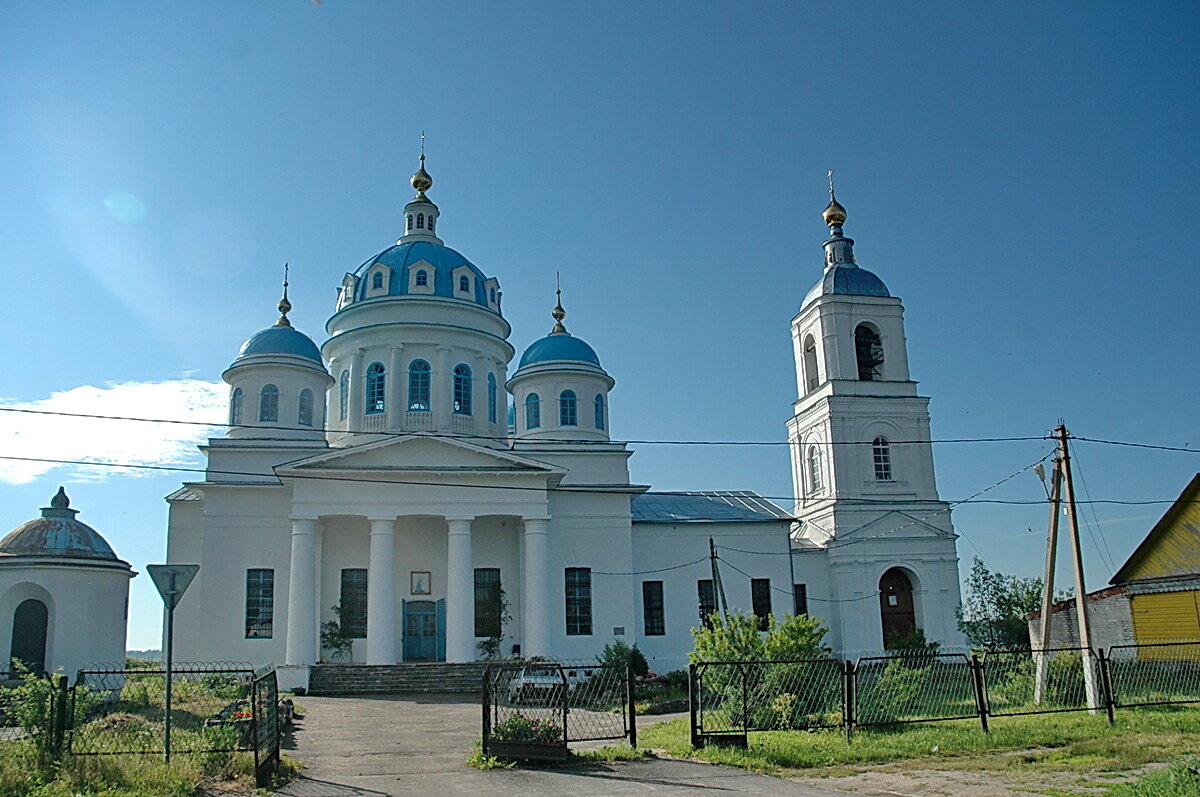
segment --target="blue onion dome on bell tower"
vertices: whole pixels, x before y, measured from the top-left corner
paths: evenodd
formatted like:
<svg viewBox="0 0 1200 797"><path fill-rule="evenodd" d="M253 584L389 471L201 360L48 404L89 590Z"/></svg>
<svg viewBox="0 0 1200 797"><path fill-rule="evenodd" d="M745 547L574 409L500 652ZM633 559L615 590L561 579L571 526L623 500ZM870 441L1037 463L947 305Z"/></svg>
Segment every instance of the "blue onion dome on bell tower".
<svg viewBox="0 0 1200 797"><path fill-rule="evenodd" d="M278 360L305 367L318 369L324 374L326 370L319 349L313 340L293 327L288 316L292 306L288 298L287 264L285 264L285 276L283 284L283 294L277 306L280 316L274 325L255 334L245 341L230 368L237 366L265 360Z"/></svg>
<svg viewBox="0 0 1200 797"><path fill-rule="evenodd" d="M129 567L119 559L109 544L95 529L76 519L78 511L70 507L70 501L61 485L48 506L41 509L41 516L22 524L0 540L0 558L20 556L73 558L82 559L107 560Z"/></svg>
<svg viewBox="0 0 1200 797"><path fill-rule="evenodd" d="M833 182L833 170L828 174L830 201L822 213L823 220L829 229L830 237L822 245L825 251L824 275L807 293L802 303L803 307L820 296L833 295L853 295L887 297L891 295L881 279L872 272L857 265L853 250L854 240L844 235L843 228L848 212L836 199Z"/></svg>
<svg viewBox="0 0 1200 797"><path fill-rule="evenodd" d="M441 211L426 193L434 186L434 179L426 169L423 143L418 168L409 181L416 193L403 208L403 235L391 246L365 261L351 273L346 274L339 290L337 311L359 303L398 297L445 298L472 304L500 315L501 292L497 280L489 277L459 252L447 246L437 234Z"/></svg>

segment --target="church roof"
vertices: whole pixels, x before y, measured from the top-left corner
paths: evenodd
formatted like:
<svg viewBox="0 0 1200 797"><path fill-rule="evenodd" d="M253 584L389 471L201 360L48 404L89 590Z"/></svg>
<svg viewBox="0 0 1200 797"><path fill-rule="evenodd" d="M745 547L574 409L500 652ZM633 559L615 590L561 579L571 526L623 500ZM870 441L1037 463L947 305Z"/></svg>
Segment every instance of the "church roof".
<svg viewBox="0 0 1200 797"><path fill-rule="evenodd" d="M0 555L17 556L60 557L120 561L113 550L100 534L89 526L75 519L76 510L71 509L64 490L61 486L51 502L51 506L42 508L42 516L22 524L0 540Z"/></svg>
<svg viewBox="0 0 1200 797"><path fill-rule="evenodd" d="M488 278L482 271L457 251L447 246L429 241L418 240L399 243L384 250L377 255L367 260L355 270L354 275L359 278L354 297L355 302L366 299L370 287L369 280L365 279L366 272L376 263L382 263L392 269L388 286L387 296L409 295L409 269L422 260L433 266L433 296L459 298L455 288L453 271L461 266L467 266L474 274L474 302L486 308L490 305L484 283Z"/></svg>
<svg viewBox="0 0 1200 797"><path fill-rule="evenodd" d="M286 354L310 359L323 366L320 352L312 339L290 326L276 325L260 331L247 340L240 349L238 358L260 355Z"/></svg>
<svg viewBox="0 0 1200 797"><path fill-rule="evenodd" d="M592 347L581 339L564 333L549 335L536 341L527 348L522 356L518 367L551 360L570 360L586 362L599 367L600 363L598 356Z"/></svg>
<svg viewBox="0 0 1200 797"><path fill-rule="evenodd" d="M828 268L817 282L808 292L802 302L802 306L822 295L853 295L889 297L890 293L881 279L872 272L853 264L841 263Z"/></svg>
<svg viewBox="0 0 1200 797"><path fill-rule="evenodd" d="M791 515L778 506L752 491L704 491L696 492L644 493L633 498L631 504L633 522L638 523L765 522L775 522L793 519Z"/></svg>

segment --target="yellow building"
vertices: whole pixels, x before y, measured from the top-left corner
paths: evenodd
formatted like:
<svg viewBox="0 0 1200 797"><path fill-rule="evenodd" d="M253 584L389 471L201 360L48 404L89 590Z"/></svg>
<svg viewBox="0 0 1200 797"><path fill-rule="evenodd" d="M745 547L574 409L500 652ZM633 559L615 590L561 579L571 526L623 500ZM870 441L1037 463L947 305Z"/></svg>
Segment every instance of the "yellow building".
<svg viewBox="0 0 1200 797"><path fill-rule="evenodd" d="M1176 501L1156 524L1130 557L1112 578L1111 583L1126 587L1130 599L1134 636L1138 643L1149 643L1200 639L1200 474L1197 474Z"/></svg>

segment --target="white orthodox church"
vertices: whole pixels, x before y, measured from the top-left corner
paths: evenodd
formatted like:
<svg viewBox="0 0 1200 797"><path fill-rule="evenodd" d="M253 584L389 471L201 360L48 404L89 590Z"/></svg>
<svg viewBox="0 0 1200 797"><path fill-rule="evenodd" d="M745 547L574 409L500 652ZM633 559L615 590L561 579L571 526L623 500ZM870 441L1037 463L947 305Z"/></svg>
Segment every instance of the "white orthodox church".
<svg viewBox="0 0 1200 797"><path fill-rule="evenodd" d="M614 638L638 645L657 672L684 666L699 617L716 609L722 591L729 606L760 615L805 612L825 620L828 645L848 656L893 645L918 630L947 646L962 643L954 619L959 596L955 533L935 487L927 405L908 373L901 304L875 275L855 265L851 240L841 233L846 211L830 196L824 271L792 322L799 395L788 429L797 499L791 513L750 492L655 493L629 481L627 445L610 440L609 401L615 382L592 347L566 330L560 300L551 333L527 346L510 374L514 355L499 282L438 238L439 209L426 195L433 182L423 165L411 179L417 195L404 207L404 236L345 276L321 347L290 325L286 286L277 323L249 338L223 377L230 384L229 432L205 445L208 473L169 496L168 562L202 565L176 613L176 655L181 659L287 664L290 682L303 686L310 666L332 658L321 642L321 625L333 621L353 640L350 661L370 665L414 661L473 662L485 640L498 638L501 654L576 659L591 657ZM711 536L721 561L721 589L715 588L707 555Z"/></svg>

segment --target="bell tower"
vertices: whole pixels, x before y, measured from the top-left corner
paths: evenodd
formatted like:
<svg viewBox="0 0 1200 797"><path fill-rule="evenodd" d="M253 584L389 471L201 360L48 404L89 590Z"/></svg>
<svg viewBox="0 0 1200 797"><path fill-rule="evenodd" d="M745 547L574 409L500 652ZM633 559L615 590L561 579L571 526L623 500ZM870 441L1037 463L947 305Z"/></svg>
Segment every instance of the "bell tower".
<svg viewBox="0 0 1200 797"><path fill-rule="evenodd" d="M842 231L847 214L835 195L830 172L830 200L822 215L830 234L824 245L824 274L808 292L791 324L798 392L788 427L797 522L792 538L801 549L826 551L834 600L846 602L831 610L831 628L840 625L841 644L846 651L880 649L921 628L928 638L956 644L961 640L953 615L959 600L956 552L949 505L939 499L935 480L927 397L920 396L910 377L901 300L891 295L880 277L856 264L853 240ZM889 630L879 614L906 578L912 589L909 613Z"/></svg>

